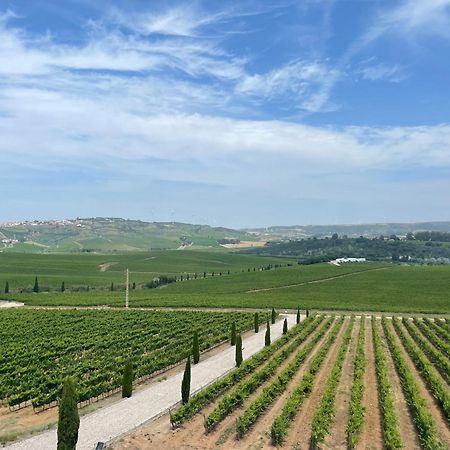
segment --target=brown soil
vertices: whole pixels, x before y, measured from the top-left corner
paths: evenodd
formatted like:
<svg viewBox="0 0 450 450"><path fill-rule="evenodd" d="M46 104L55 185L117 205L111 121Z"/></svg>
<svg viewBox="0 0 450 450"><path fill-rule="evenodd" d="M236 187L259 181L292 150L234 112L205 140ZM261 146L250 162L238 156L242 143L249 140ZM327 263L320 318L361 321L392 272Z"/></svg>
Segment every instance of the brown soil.
<svg viewBox="0 0 450 450"><path fill-rule="evenodd" d="M104 263L99 265L99 271L101 272L105 272L111 267L114 265L118 264L118 262L107 262L109 263Z"/></svg>
<svg viewBox="0 0 450 450"><path fill-rule="evenodd" d="M275 419L281 412L284 405L287 399L292 392L298 385L306 372L309 368L311 362L318 351L329 335L332 327L327 332L316 345L314 349L308 356L294 376L292 378L286 390L271 406L257 422L254 428L249 431L244 438L238 441L234 440L232 444L232 449L265 448L274 448L271 446L270 433L270 429L271 425Z"/></svg>
<svg viewBox="0 0 450 450"><path fill-rule="evenodd" d="M319 404L325 389L326 383L333 366L342 341L343 334L349 323L348 317L344 323L321 368L316 377L312 392L305 400L297 416L291 425L284 447L289 448L297 448L304 449L309 448L311 435L312 418Z"/></svg>
<svg viewBox="0 0 450 450"><path fill-rule="evenodd" d="M439 437L446 447L450 449L450 431L448 427L446 419L439 405L428 389L422 377L416 368L413 362L407 353L402 344L394 329L393 324L389 322L390 329L395 336L396 341L402 353L404 359L410 369L416 375L415 379L420 391L421 396L425 399L428 411L431 415L436 425ZM408 333L401 323L401 325L406 334Z"/></svg>
<svg viewBox="0 0 450 450"><path fill-rule="evenodd" d="M238 249L247 248L260 247L264 247L267 241L242 241L236 244L222 244L221 246L228 249Z"/></svg>
<svg viewBox="0 0 450 450"><path fill-rule="evenodd" d="M421 449L415 427L409 408L401 387L400 380L396 371L393 360L385 340L384 332L380 324L379 324L378 330L383 340L383 345L385 349L385 352L389 377L391 381L391 387L394 400L394 405L397 412L397 416L399 423L400 436L406 449Z"/></svg>
<svg viewBox="0 0 450 450"><path fill-rule="evenodd" d="M375 361L373 347L373 338L371 328L370 318L366 320L365 331L365 344L366 366L364 376L364 387L363 404L365 408L365 412L364 423L359 438L359 442L357 446L357 450L376 450L383 449L382 420L379 407L378 390L375 368Z"/></svg>
<svg viewBox="0 0 450 450"><path fill-rule="evenodd" d="M171 430L168 414L155 421L148 424L140 429L132 435L125 437L111 447L117 450L131 450L145 448L147 444L151 443L152 448L177 449L185 449L238 448L235 444L239 443L234 439L235 434L234 425L236 419L259 394L267 383L255 391L243 404L241 408L239 408L222 421L213 432L206 434L203 423L204 419L217 405L223 396L216 400L214 403L203 409L201 414L197 414L193 419L182 427L176 430ZM296 351L278 368L277 373L283 370L292 360L295 356ZM306 341L299 346L299 349L305 346L313 336L311 334Z"/></svg>
<svg viewBox="0 0 450 450"><path fill-rule="evenodd" d="M341 376L336 395L335 406L335 415L330 433L326 438L323 449L340 449L347 450L346 428L349 421L351 390L353 384L354 368L354 362L361 319L355 321L351 339L347 353L343 364Z"/></svg>

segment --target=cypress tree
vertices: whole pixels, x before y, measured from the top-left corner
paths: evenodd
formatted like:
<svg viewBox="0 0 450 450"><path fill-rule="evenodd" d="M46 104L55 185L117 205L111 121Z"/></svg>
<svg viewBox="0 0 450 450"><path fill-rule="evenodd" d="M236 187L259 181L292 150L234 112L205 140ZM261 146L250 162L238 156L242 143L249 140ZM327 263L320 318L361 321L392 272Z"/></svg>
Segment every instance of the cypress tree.
<svg viewBox="0 0 450 450"><path fill-rule="evenodd" d="M297 324L300 323L300 310L298 306L297 313L296 322Z"/></svg>
<svg viewBox="0 0 450 450"><path fill-rule="evenodd" d="M206 272L203 273L203 278L206 278Z"/></svg>
<svg viewBox="0 0 450 450"><path fill-rule="evenodd" d="M240 334L238 334L236 340L236 348L235 357L236 367L240 367L240 364L241 366L243 360L242 349L242 339Z"/></svg>
<svg viewBox="0 0 450 450"><path fill-rule="evenodd" d="M129 360L125 363L122 381L122 398L128 398L132 396L132 392L133 372L133 368L131 360Z"/></svg>
<svg viewBox="0 0 450 450"><path fill-rule="evenodd" d="M198 332L196 331L194 332L193 341L193 348L192 352L193 356L193 360L194 364L197 364L199 362L200 358L199 341L198 336Z"/></svg>
<svg viewBox="0 0 450 450"><path fill-rule="evenodd" d="M186 404L188 402L190 394L191 374L191 367L190 356L188 356L182 381L181 390L182 400L182 404Z"/></svg>
<svg viewBox="0 0 450 450"><path fill-rule="evenodd" d="M265 334L265 346L269 346L271 343L270 326L270 324L268 320L267 322L267 326Z"/></svg>
<svg viewBox="0 0 450 450"><path fill-rule="evenodd" d="M112 282L110 287L110 291L114 291L114 283Z"/></svg>
<svg viewBox="0 0 450 450"><path fill-rule="evenodd" d="M287 318L284 319L283 330L283 334L287 334L288 329Z"/></svg>
<svg viewBox="0 0 450 450"><path fill-rule="evenodd" d="M231 326L231 333L230 342L231 346L237 345L236 344L236 324L234 321Z"/></svg>
<svg viewBox="0 0 450 450"><path fill-rule="evenodd" d="M62 395L59 401L58 422L57 436L58 440L57 445L57 450L75 450L78 439L78 433L80 421L77 405L77 396L73 380L67 377L63 384Z"/></svg>
<svg viewBox="0 0 450 450"><path fill-rule="evenodd" d="M61 292L65 292L65 283L66 282L62 281L61 288Z"/></svg>
<svg viewBox="0 0 450 450"><path fill-rule="evenodd" d="M272 309L271 316L271 320L272 324L274 324L276 319L276 313L273 307Z"/></svg>
<svg viewBox="0 0 450 450"><path fill-rule="evenodd" d="M36 275L33 289L33 292L37 293L39 292L39 288L38 279Z"/></svg>
<svg viewBox="0 0 450 450"><path fill-rule="evenodd" d="M9 292L9 283L10 282L6 281L4 292L6 294L10 293Z"/></svg>
<svg viewBox="0 0 450 450"><path fill-rule="evenodd" d="M309 310L306 310L306 316L308 319L309 315Z"/></svg>
<svg viewBox="0 0 450 450"><path fill-rule="evenodd" d="M259 331L259 316L257 312L256 312L254 316L254 327L255 333L258 333Z"/></svg>
<svg viewBox="0 0 450 450"><path fill-rule="evenodd" d="M132 284L132 289L135 290L136 288L136 284L134 281Z"/></svg>

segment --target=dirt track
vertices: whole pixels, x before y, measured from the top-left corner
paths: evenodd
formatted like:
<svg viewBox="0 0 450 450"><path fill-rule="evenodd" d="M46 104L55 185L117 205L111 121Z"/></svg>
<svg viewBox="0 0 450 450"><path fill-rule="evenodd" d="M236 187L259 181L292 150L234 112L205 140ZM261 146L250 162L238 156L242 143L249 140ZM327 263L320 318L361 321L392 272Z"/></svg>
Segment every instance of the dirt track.
<svg viewBox="0 0 450 450"><path fill-rule="evenodd" d="M382 420L379 406L377 382L375 368L375 361L373 349L373 341L370 318L367 318L365 328L365 347L366 365L364 377L364 387L363 404L365 408L365 417L358 444L356 450L383 450Z"/></svg>
<svg viewBox="0 0 450 450"><path fill-rule="evenodd" d="M348 350L344 361L341 375L341 379L338 386L336 398L336 411L331 430L325 441L323 448L335 450L339 449L343 450L347 450L347 445L346 429L350 413L350 404L351 390L353 382L354 366L354 362L356 351L360 324L359 320L355 322L352 332L352 335Z"/></svg>
<svg viewBox="0 0 450 450"><path fill-rule="evenodd" d="M419 388L421 395L425 400L427 405L427 409L433 418L436 425L439 437L446 447L450 449L450 432L447 421L435 398L431 394L428 390L425 382L416 368L413 362L402 345L400 340L395 331L392 323L389 322L388 325L394 336L398 346L401 350L404 359L410 369L415 375L416 382ZM408 334L407 330L400 324L405 333ZM444 384L446 382L442 380Z"/></svg>
<svg viewBox="0 0 450 450"><path fill-rule="evenodd" d="M400 380L396 371L392 357L389 351L381 324L378 324L379 328L378 329L383 341L387 362L389 377L391 381L391 387L394 399L394 404L399 422L400 435L405 448L410 449L421 449L420 444L416 432L414 423L405 397L402 390Z"/></svg>

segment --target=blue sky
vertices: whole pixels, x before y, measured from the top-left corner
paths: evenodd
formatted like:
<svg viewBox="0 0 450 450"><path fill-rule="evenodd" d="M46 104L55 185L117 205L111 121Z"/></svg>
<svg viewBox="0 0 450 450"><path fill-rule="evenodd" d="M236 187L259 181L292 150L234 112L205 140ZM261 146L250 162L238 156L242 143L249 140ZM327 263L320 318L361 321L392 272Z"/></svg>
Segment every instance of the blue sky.
<svg viewBox="0 0 450 450"><path fill-rule="evenodd" d="M171 220L237 227L296 224L450 220L450 0L347 0L162 2L158 1L118 0L0 0L0 189L2 202L0 220L89 216L116 216L161 221Z"/></svg>

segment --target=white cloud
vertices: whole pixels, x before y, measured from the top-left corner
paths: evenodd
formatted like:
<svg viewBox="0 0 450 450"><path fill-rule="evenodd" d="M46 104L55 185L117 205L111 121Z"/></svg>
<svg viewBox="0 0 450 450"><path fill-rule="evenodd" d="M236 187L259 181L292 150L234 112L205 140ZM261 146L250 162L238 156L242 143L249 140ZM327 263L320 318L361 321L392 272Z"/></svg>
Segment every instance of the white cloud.
<svg viewBox="0 0 450 450"><path fill-rule="evenodd" d="M382 63L375 63L371 62L362 64L360 68L356 70L356 73L366 80L372 81L376 81L380 80L392 82L399 82L404 80L408 77L406 76L404 68L399 65L400 64L389 65Z"/></svg>
<svg viewBox="0 0 450 450"><path fill-rule="evenodd" d="M193 8L193 5L184 5L175 7L161 12L126 14L119 10L113 10L110 14L110 19L118 24L126 27L129 29L144 35L157 34L172 36L195 37L199 36L203 27L210 25L228 17L229 13L223 12L208 14Z"/></svg>
<svg viewBox="0 0 450 450"><path fill-rule="evenodd" d="M434 35L446 38L450 38L450 0L403 0L399 5L382 11L375 16L372 24L364 34L354 43L349 52L353 54L381 38L387 35L401 36L407 42L419 35Z"/></svg>
<svg viewBox="0 0 450 450"><path fill-rule="evenodd" d="M430 34L435 34L450 38L450 0L405 0L401 5L382 16L382 26L388 28L392 31L409 35L416 32Z"/></svg>
<svg viewBox="0 0 450 450"><path fill-rule="evenodd" d="M329 93L326 88L328 80L339 76L336 70L328 68L325 64L317 62L293 61L280 68L275 69L263 74L245 75L236 87L236 92L242 94L250 95L257 99L272 99L278 97L282 94L292 94L303 109L313 112L323 110L326 106L329 100Z"/></svg>
<svg viewBox="0 0 450 450"><path fill-rule="evenodd" d="M336 168L382 168L408 165L431 166L450 166L450 125L385 128L351 127L345 128L315 127L284 121L257 121L223 117L230 110L247 107L246 102L264 102L287 96L302 109L308 111L322 111L329 108L331 89L341 73L321 61L309 62L297 60L265 73L248 73L245 62L228 54L216 43L198 39L168 38L149 40L100 25L86 45L79 47L58 44L46 36L31 41L24 32L7 26L7 18L0 21L0 110L0 153L14 157L21 155L47 163L58 158L87 159L101 157L117 161L141 159L152 157L180 161L228 158L267 157L275 158L280 155L318 173L325 173ZM372 79L395 76L397 69L379 64L364 66L363 76ZM221 82L203 83L201 78L207 76ZM124 76L121 70L129 70L142 73ZM183 71L186 76L174 77L171 71ZM99 72L95 69L107 69L113 73ZM73 69L89 69L85 73Z"/></svg>

